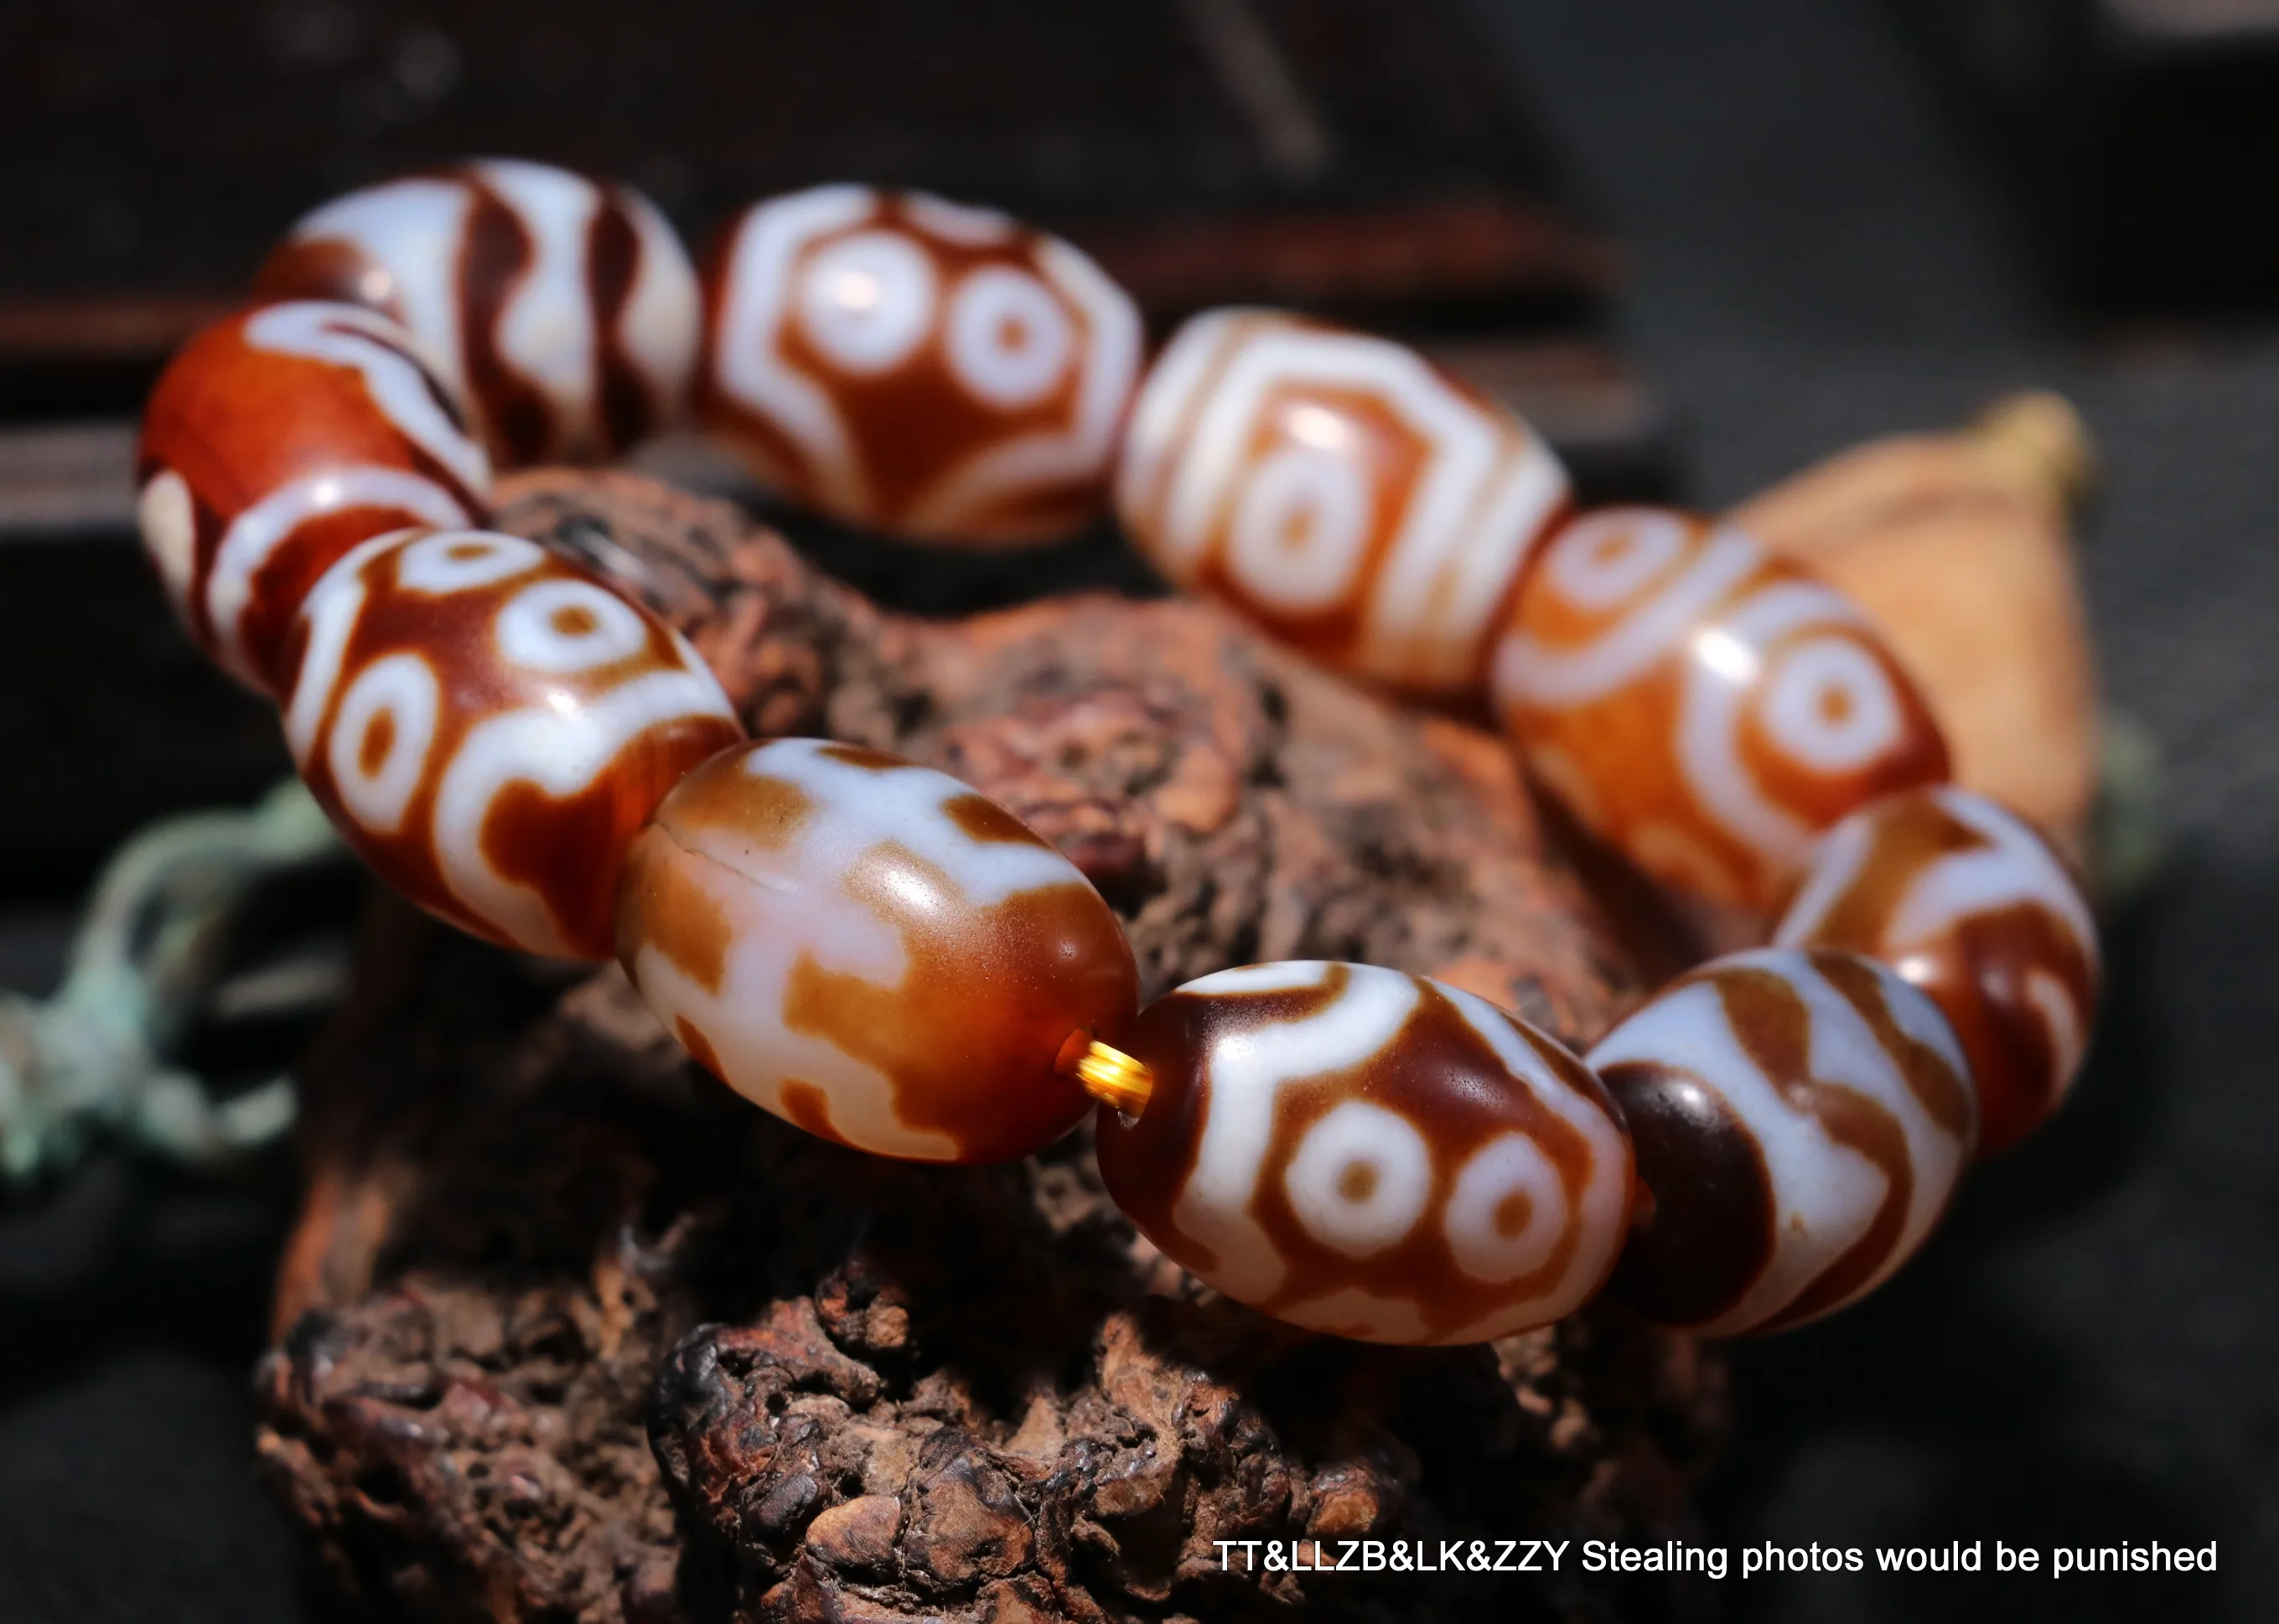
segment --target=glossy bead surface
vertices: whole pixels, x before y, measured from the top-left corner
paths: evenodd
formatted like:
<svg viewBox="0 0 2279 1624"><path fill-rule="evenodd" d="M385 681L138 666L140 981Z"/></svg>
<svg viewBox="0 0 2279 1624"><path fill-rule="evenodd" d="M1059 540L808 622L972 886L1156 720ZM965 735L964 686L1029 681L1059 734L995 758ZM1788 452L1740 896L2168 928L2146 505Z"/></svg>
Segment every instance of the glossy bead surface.
<svg viewBox="0 0 2279 1624"><path fill-rule="evenodd" d="M343 304L297 302L253 308L201 333L167 365L145 409L138 460L139 522L145 546L192 640L226 670L265 694L279 687L283 642L304 594L342 555L370 537L411 525L464 525L486 518L491 469L454 402L407 332L368 310Z"/></svg>
<svg viewBox="0 0 2279 1624"><path fill-rule="evenodd" d="M1966 1062L1945 1020L1928 1000L1882 966L1853 954L1763 949L1720 958L1677 980L1618 1025L1585 1057L1623 1110L1652 1214L1633 1231L1608 1292L1654 1321L1723 1335L1782 1329L1828 1313L1869 1291L1916 1250L1943 1212L1968 1155L1976 1116Z"/></svg>
<svg viewBox="0 0 2279 1624"><path fill-rule="evenodd" d="M1118 920L1077 867L1001 808L949 776L859 747L782 738L748 745L710 760L672 791L632 846L618 911L618 956L649 1007L698 1061L756 1104L810 1131L867 1153L925 1161L981 1162L1021 1157L1061 1137L1092 1103L1055 1065L1072 1033L1120 1031L1136 1007L1136 967Z"/></svg>
<svg viewBox="0 0 2279 1624"><path fill-rule="evenodd" d="M1809 860L1820 831L1884 793L1945 779L1948 756L1933 719L1901 669L1845 600L1737 531L1681 512L1633 508L1592 514L1555 534L1528 576L1494 659L1493 697L1529 767L1586 826L1658 880L1722 902L1763 909Z"/></svg>
<svg viewBox="0 0 2279 1624"><path fill-rule="evenodd" d="M413 531L372 539L339 562L310 593L292 638L294 678L285 701L285 736L306 783L351 844L412 901L479 935L537 954L592 960L610 956L616 885L629 840L671 785L694 765L743 735L716 681L681 636L562 557L524 538L477 531Z"/></svg>
<svg viewBox="0 0 2279 1624"><path fill-rule="evenodd" d="M2077 1071L2094 1018L2101 973L2095 922L2076 884L2047 843L2030 826L1983 796L1943 785L1889 798L1855 814L1831 831L1774 936L1780 946L1847 948L1877 959L1928 995L1945 1014L1970 1061L1977 1086L1980 1153L2001 1150L2032 1132L2061 1102Z"/></svg>
<svg viewBox="0 0 2279 1624"><path fill-rule="evenodd" d="M902 537L989 545L1045 539L1078 531L1102 508L1116 440L1137 374L1142 331L1135 305L1089 258L1069 244L996 213L917 194L834 184L764 201L732 222L706 273L708 326L700 395L705 419L785 494L840 520Z"/></svg>
<svg viewBox="0 0 2279 1624"><path fill-rule="evenodd" d="M1136 1117L1101 1112L1098 1161L1111 1195L1156 1245L1226 1295L1303 1327L1360 1339L1399 1344L1474 1343L1560 1320L1592 1295L1615 1260L1629 1216L1632 1180L1630 1145L1604 1089L1569 1052L1479 998L1428 979L1367 965L1296 961L1224 971L1189 983L1147 1007L1127 1046L1155 1074L1152 1095Z"/></svg>
<svg viewBox="0 0 2279 1624"><path fill-rule="evenodd" d="M1222 310L1190 320L1155 363L1135 405L1117 479L1117 511L1134 544L1174 583L1212 593L1321 661L1416 691L1461 692L1480 683L1492 637L1524 562L1569 502L1568 479L1555 457L1528 425L1401 345L1273 312Z"/></svg>
<svg viewBox="0 0 2279 1624"><path fill-rule="evenodd" d="M515 159L464 163L349 192L300 220L258 273L263 297L323 297L362 303L400 321L417 335L465 398L493 456L503 466L612 457L682 413L694 366L702 315L696 276L684 248L656 207L636 191L558 168Z"/></svg>

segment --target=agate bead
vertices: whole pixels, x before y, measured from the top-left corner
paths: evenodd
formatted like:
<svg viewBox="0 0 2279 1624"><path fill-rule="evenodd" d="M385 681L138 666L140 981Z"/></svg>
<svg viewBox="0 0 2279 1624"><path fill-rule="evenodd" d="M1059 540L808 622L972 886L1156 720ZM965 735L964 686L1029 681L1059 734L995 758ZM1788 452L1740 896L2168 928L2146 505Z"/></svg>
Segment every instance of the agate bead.
<svg viewBox="0 0 2279 1624"><path fill-rule="evenodd" d="M1945 778L1948 755L1934 721L1909 679L1846 601L1738 531L1679 512L1631 508L1596 513L1569 525L1550 540L1527 578L1494 656L1493 696L1531 771L1590 829L1658 880L1724 903L1763 909L1807 862L1821 831L1881 794Z"/></svg>
<svg viewBox="0 0 2279 1624"><path fill-rule="evenodd" d="M1089 258L1068 243L996 213L923 195L834 184L764 201L733 221L706 272L708 324L699 395L705 420L787 495L840 520L909 538L988 545L1045 539L1081 529L1103 506L1111 458L1140 364L1141 326L1135 305Z"/></svg>
<svg viewBox="0 0 2279 1624"><path fill-rule="evenodd" d="M680 635L562 557L522 537L473 531L411 531L373 539L342 558L308 594L291 642L294 677L285 701L285 736L306 783L351 844L411 900L479 935L534 953L592 960L610 957L617 883L627 843L670 786L694 765L743 735L717 682Z"/></svg>
<svg viewBox="0 0 2279 1624"><path fill-rule="evenodd" d="M1226 1295L1309 1329L1393 1344L1466 1344L1558 1321L1592 1296L1616 1260L1630 1213L1631 1153L1617 1114L1591 1071L1557 1043L1474 995L1424 978L1361 964L1296 961L1224 971L1187 984L1147 1007L1125 1046L1153 1071L1153 1092L1136 1116L1101 1112L1098 1155L1102 1176L1116 1200L1156 1245Z"/></svg>
<svg viewBox="0 0 2279 1624"><path fill-rule="evenodd" d="M437 357L449 381L464 392L492 454L503 467L559 460L605 460L681 415L696 360L702 304L694 267L674 232L652 203L635 190L542 164L503 159L464 163L364 188L331 201L302 219L258 272L262 296L337 298L366 304L405 324Z"/></svg>
<svg viewBox="0 0 2279 1624"><path fill-rule="evenodd" d="M1968 1156L1976 1117L1967 1063L1938 1007L1887 969L1855 954L1763 949L1722 957L1677 980L1614 1029L1585 1057L1620 1105L1632 1137L1648 1215L1632 1233L1608 1291L1650 1320L1718 1335L1776 1329L1825 1314L1874 1289L1918 1247L1942 1213Z"/></svg>
<svg viewBox="0 0 2279 1624"><path fill-rule="evenodd" d="M456 402L408 332L366 310L336 303L295 302L250 309L199 334L166 367L146 407L138 460L139 515L143 541L193 641L229 671L265 694L280 686L281 647L304 593L343 554L372 536L412 525L464 525L486 518L491 474L484 451L470 435Z"/></svg>
<svg viewBox="0 0 2279 1624"><path fill-rule="evenodd" d="M1491 640L1526 559L1569 504L1569 482L1556 458L1526 424L1399 344L1269 311L1220 310L1190 320L1155 363L1135 405L1117 479L1117 511L1134 544L1174 583L1209 592L1320 661L1412 690L1456 693L1480 683Z"/></svg>
<svg viewBox="0 0 2279 1624"><path fill-rule="evenodd" d="M725 752L689 775L659 806L629 853L618 917L618 956L649 1007L699 1061L757 1105L814 1133L869 1153L924 1161L981 1162L1021 1157L1055 1139L1083 1116L1091 1100L1055 1064L1073 1036L1120 1031L1137 1007L1135 961L1116 917L1074 864L998 805L948 776L861 747L785 738Z"/></svg>
<svg viewBox="0 0 2279 1624"><path fill-rule="evenodd" d="M2060 1104L2074 1079L2093 1022L2101 972L2097 934L2091 911L2063 863L2034 829L1983 796L1944 785L1894 796L1854 814L1833 829L1774 935L1780 946L1846 948L1876 957L1928 995L1945 1012L1971 1063L1977 1088L1980 1153L1999 1151L2030 1134Z"/></svg>

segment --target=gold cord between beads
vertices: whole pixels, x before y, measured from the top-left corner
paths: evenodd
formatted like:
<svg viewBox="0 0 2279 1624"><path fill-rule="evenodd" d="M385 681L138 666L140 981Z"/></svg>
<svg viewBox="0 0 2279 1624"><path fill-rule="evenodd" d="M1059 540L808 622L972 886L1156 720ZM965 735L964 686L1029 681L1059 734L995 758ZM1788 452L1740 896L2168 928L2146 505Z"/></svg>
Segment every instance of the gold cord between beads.
<svg viewBox="0 0 2279 1624"><path fill-rule="evenodd" d="M1139 1059L1079 1032L1064 1046L1057 1069L1080 1084L1090 1095L1123 1114L1136 1115L1145 1108L1155 1084L1151 1069Z"/></svg>

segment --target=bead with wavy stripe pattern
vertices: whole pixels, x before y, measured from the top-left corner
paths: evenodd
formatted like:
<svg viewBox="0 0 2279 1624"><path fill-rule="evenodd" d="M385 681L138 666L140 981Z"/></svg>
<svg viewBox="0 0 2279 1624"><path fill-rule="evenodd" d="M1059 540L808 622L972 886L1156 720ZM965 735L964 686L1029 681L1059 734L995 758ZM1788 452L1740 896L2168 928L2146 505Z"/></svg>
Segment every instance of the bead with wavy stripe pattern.
<svg viewBox="0 0 2279 1624"><path fill-rule="evenodd" d="M234 676L266 695L278 690L285 638L307 589L342 555L370 537L413 525L463 525L487 518L492 472L483 448L470 434L455 396L408 332L367 310L335 303L293 302L251 309L198 334L168 365L146 406L138 458L139 520L144 545L192 641Z"/></svg>
<svg viewBox="0 0 2279 1624"><path fill-rule="evenodd" d="M1831 1312L1876 1287L1919 1246L1942 1214L1970 1153L1976 1117L1968 1064L1945 1019L1928 999L1881 964L1851 953L1762 949L1722 957L1676 981L1611 1030L1585 1057L1620 1105L1632 1137L1649 1214L1631 1237L1609 1292L1654 1321L1726 1335L1782 1329Z"/></svg>
<svg viewBox="0 0 2279 1624"><path fill-rule="evenodd" d="M2061 1104L2076 1075L2095 1017L2101 963L2094 921L2080 889L2053 848L2026 823L1981 795L1943 785L1890 798L1855 814L1832 830L1774 935L1779 946L1845 948L1872 955L1930 997L1946 1015L1970 1060L1978 1087L1981 1154L2005 1149L2029 1135Z"/></svg>
<svg viewBox="0 0 2279 1624"><path fill-rule="evenodd" d="M649 1007L699 1061L756 1104L817 1134L869 1153L922 1161L976 1162L1018 1158L1051 1142L1083 1118L1091 1100L1055 1064L1073 1033L1117 1034L1137 1007L1136 968L1118 920L1078 868L1005 809L948 775L874 751L817 739L778 739L722 754L675 787L631 846L618 921L618 956Z"/></svg>

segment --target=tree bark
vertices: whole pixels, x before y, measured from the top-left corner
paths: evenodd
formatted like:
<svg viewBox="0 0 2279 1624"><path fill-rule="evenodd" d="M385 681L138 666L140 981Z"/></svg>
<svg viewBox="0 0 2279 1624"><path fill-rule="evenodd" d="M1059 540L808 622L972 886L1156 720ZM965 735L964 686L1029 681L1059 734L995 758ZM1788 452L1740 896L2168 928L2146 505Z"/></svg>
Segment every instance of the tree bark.
<svg viewBox="0 0 2279 1624"><path fill-rule="evenodd" d="M1014 1167L925 1169L856 1155L778 1123L683 1062L615 970L575 974L491 951L383 902L372 915L357 996L304 1069L307 1204L280 1278L278 1343L259 1374L264 1468L341 1586L385 1612L494 1620L1211 1619L1293 1617L1661 1618L1691 1610L1682 1588L1585 1575L1571 1543L1556 1574L1472 1570L1528 1555L1501 1541L1656 1540L1689 1531L1688 1490L1723 1426L1723 1375L1691 1343L1594 1310L1557 1327L1473 1350L1391 1351L1307 1336L1218 1298L1139 1238L1101 1192L1086 1132ZM1352 687L1200 601L1082 594L953 620L884 611L732 510L625 473L542 472L513 481L503 526L580 552L639 591L694 638L756 733L823 733L898 752L957 775L1012 809L1076 860L1126 920L1147 996L1224 966L1291 956L1355 959L1446 977L1582 1045L1638 996L1640 942L1668 950L1648 918L1617 931L1490 734ZM1290 1572L1287 1543L1306 1539L1302 1559L1385 1571Z"/></svg>

